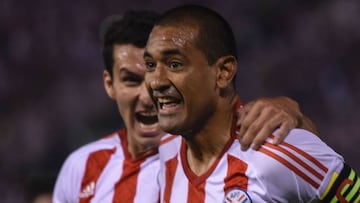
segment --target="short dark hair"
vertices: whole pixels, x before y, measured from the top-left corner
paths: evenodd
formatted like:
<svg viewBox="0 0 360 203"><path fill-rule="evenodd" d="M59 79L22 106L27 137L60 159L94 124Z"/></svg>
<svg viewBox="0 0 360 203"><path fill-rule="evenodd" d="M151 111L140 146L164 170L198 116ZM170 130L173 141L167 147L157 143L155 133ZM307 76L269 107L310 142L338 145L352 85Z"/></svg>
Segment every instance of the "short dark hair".
<svg viewBox="0 0 360 203"><path fill-rule="evenodd" d="M113 70L114 60L113 55L114 45L118 44L121 45L126 44L130 44L135 46L139 48L145 48L148 37L155 23L159 19L159 14L152 11L144 10L139 11L130 11L126 12L123 16L111 16L105 20L103 22L100 29L103 47L102 52L106 70L110 73L111 77L113 74Z"/></svg>
<svg viewBox="0 0 360 203"><path fill-rule="evenodd" d="M212 65L219 57L227 55L231 55L237 58L237 53L236 42L232 28L229 24L221 15L214 11L208 8L197 5L188 4L178 7L169 10L162 15L156 25L161 26L165 26L190 25L195 23L195 25L199 26L199 30L198 35L195 42L196 46L204 53L207 58L209 65Z"/></svg>

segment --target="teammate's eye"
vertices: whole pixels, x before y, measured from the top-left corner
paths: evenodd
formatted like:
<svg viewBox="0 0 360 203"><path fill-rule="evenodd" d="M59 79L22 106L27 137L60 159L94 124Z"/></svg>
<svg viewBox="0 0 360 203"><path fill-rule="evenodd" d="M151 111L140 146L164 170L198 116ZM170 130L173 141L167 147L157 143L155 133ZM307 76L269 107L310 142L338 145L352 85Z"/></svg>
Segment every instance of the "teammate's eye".
<svg viewBox="0 0 360 203"><path fill-rule="evenodd" d="M145 62L146 68L149 72L150 71L154 70L156 66L157 65L153 62L151 61L147 61Z"/></svg>
<svg viewBox="0 0 360 203"><path fill-rule="evenodd" d="M125 85L130 86L137 86L141 84L143 80L141 77L131 76L125 76L121 78L121 80Z"/></svg>

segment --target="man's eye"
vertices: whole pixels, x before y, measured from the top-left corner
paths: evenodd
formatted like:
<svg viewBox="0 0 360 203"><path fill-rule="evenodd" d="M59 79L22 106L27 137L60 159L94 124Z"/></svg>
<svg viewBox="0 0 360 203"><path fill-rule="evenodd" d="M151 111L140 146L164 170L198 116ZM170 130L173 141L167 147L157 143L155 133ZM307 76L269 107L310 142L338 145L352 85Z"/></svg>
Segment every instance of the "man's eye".
<svg viewBox="0 0 360 203"><path fill-rule="evenodd" d="M155 67L155 63L151 62L152 61L147 61L146 63L145 61L146 68L149 70L153 70Z"/></svg>
<svg viewBox="0 0 360 203"><path fill-rule="evenodd" d="M123 80L122 81L126 84L130 86L135 86L141 83L142 81L142 80L138 78L129 77L125 77L121 79Z"/></svg>
<svg viewBox="0 0 360 203"><path fill-rule="evenodd" d="M170 62L170 63L169 67L174 68L180 68L178 67L182 66L182 64L178 62L174 61Z"/></svg>

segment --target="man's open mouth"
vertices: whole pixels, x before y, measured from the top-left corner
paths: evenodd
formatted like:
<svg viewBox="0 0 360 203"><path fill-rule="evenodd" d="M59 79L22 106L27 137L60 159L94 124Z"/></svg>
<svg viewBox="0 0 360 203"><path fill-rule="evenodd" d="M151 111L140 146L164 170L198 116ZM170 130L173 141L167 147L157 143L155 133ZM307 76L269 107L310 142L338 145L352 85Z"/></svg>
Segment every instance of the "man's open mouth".
<svg viewBox="0 0 360 203"><path fill-rule="evenodd" d="M136 119L141 123L146 125L150 125L154 124L158 122L157 113L155 112L139 112L135 114Z"/></svg>
<svg viewBox="0 0 360 203"><path fill-rule="evenodd" d="M181 102L181 100L177 98L173 97L161 97L157 98L157 99L159 106L159 108L162 109L170 108L174 106L175 106Z"/></svg>

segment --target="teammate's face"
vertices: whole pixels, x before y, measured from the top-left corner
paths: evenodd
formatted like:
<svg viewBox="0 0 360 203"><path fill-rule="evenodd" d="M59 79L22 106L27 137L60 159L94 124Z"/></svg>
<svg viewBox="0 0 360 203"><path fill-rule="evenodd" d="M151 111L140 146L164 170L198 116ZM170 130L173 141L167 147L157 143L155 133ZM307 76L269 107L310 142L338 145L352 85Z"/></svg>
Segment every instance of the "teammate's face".
<svg viewBox="0 0 360 203"><path fill-rule="evenodd" d="M159 123L161 128L165 131L175 134L187 135L188 133L192 134L202 127L207 118L214 112L216 104L216 91L215 72L213 67L209 66L205 56L195 45L194 41L198 32L197 28L182 26L178 27L162 26L156 26L152 31L146 47L144 57L147 68L145 80L150 93L157 106Z"/></svg>
<svg viewBox="0 0 360 203"><path fill-rule="evenodd" d="M144 80L145 68L143 57L144 50L131 45L114 45L114 56L113 79L107 71L104 71L104 82L107 93L110 97L116 101L119 111L127 129L129 140L129 144L141 150L144 148L158 146L161 137L164 133L160 130L158 122L155 108L145 86Z"/></svg>

